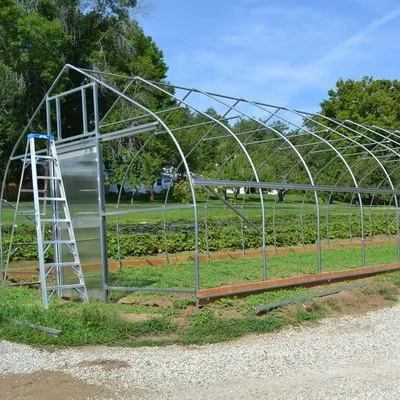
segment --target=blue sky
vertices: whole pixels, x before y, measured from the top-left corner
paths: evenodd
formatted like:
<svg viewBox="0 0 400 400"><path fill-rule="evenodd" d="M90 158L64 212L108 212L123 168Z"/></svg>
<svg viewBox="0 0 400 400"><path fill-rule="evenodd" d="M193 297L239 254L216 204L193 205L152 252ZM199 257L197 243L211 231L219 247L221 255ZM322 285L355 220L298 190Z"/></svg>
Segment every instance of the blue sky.
<svg viewBox="0 0 400 400"><path fill-rule="evenodd" d="M400 2L396 0L274 0L142 0L152 7L149 17L138 16L146 34L151 36L162 51L169 68L168 79L174 84L196 88L311 111L317 111L321 102L338 79L359 79L368 74L376 78L399 79L400 63Z"/></svg>

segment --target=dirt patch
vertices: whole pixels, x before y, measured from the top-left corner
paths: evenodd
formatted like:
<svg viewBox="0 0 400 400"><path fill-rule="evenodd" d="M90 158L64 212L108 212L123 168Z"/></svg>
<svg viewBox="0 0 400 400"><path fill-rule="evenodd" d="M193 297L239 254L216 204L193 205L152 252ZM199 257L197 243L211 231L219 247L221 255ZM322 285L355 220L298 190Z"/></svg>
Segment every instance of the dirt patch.
<svg viewBox="0 0 400 400"><path fill-rule="evenodd" d="M105 359L107 360L102 360L84 361L77 364L77 366L82 367L99 367L103 368L107 370L111 370L125 368L131 367L129 363L122 360L114 359Z"/></svg>
<svg viewBox="0 0 400 400"><path fill-rule="evenodd" d="M190 306L186 306L181 312L181 316L190 316L197 312L197 309L195 305L188 305Z"/></svg>
<svg viewBox="0 0 400 400"><path fill-rule="evenodd" d="M157 318L161 318L164 316L161 314L157 314L137 313L119 313L119 318L125 321L130 322L135 322L148 321Z"/></svg>
<svg viewBox="0 0 400 400"><path fill-rule="evenodd" d="M89 399L106 400L118 399L118 395L102 387L87 383L84 381L76 379L65 373L61 372L56 372L46 371L29 374L17 374L0 376L0 391L2 400L14 400L18 399L29 400L57 400L61 399L70 400L83 400Z"/></svg>
<svg viewBox="0 0 400 400"><path fill-rule="evenodd" d="M144 307L164 307L171 308L173 307L173 303L171 298L161 296L157 297L144 298L139 298L132 296L128 296L119 300L118 303L123 304L130 305L134 305Z"/></svg>
<svg viewBox="0 0 400 400"><path fill-rule="evenodd" d="M187 317L181 316L180 317L176 317L171 319L171 322L177 325L179 330L184 330L187 328L188 324L188 322Z"/></svg>
<svg viewBox="0 0 400 400"><path fill-rule="evenodd" d="M149 334L142 337L142 339L147 342L146 343L147 345L156 346L163 346L170 345L174 344L179 341L179 333L169 333L167 334L159 335L155 335Z"/></svg>
<svg viewBox="0 0 400 400"><path fill-rule="evenodd" d="M286 306L282 310L283 315L291 320L297 315L300 310L309 312L309 313L318 311L319 307L322 306L323 313L325 317L334 317L344 315L360 315L368 312L390 307L396 304L397 296L400 292L398 285L391 283L383 283L356 289L343 291L339 293L320 298L314 298L313 300L301 303L297 303Z"/></svg>
<svg viewBox="0 0 400 400"><path fill-rule="evenodd" d="M176 303L183 301L193 300L195 297L185 294L178 294L156 295L151 295L144 297L140 297L133 294L127 296L119 299L118 303L128 305L134 305L139 307L168 308L176 308Z"/></svg>
<svg viewBox="0 0 400 400"><path fill-rule="evenodd" d="M241 310L238 310L234 308L221 308L215 311L217 315L226 319L243 319L245 316Z"/></svg>
<svg viewBox="0 0 400 400"><path fill-rule="evenodd" d="M375 285L372 287L361 288L342 292L319 300L329 311L329 315L335 316L340 314L353 315L363 314L367 312L393 306L395 303L395 299L391 297L398 293L398 287L394 284L388 284Z"/></svg>
<svg viewBox="0 0 400 400"><path fill-rule="evenodd" d="M212 309L216 315L225 319L243 319L245 316L245 311L247 310L247 306L245 304L243 299L235 298L233 299L227 298L218 301L210 305L210 309Z"/></svg>

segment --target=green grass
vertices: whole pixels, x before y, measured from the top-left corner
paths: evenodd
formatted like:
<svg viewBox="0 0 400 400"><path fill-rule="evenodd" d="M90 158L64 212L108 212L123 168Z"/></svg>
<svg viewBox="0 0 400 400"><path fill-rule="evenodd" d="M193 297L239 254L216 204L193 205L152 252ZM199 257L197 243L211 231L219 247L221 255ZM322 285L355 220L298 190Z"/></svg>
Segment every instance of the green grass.
<svg viewBox="0 0 400 400"><path fill-rule="evenodd" d="M43 310L40 292L30 288L0 288L0 339L45 346L76 346L102 344L106 345L139 346L164 345L173 343L190 344L210 343L234 339L250 333L262 333L276 331L287 325L317 321L328 313L329 309L339 312L341 307L332 299L324 305L317 300L308 301L306 308L302 304L294 305L289 314L283 309L276 309L262 316L256 316L253 307L263 304L310 295L322 289L316 288L295 288L252 295L242 299L230 298L222 299L206 306L201 312L195 310L193 298L178 296L143 293L131 294L125 297L122 302L103 303L94 301L89 304L52 300L49 310ZM149 267L127 268L112 275L113 284L140 285L151 287L193 287L193 262L165 267ZM220 260L202 264L202 287L219 286L221 282L230 283L248 282L261 279L260 259ZM315 253L305 253L269 257L270 278L314 272L310 266L315 262ZM376 296L393 302L398 300L400 285L400 271L378 276L371 280L369 285L359 290L365 295ZM343 267L350 268L359 266L359 249L332 249L324 252L325 270L335 270ZM369 248L369 264L379 264L395 260L396 246L386 245ZM7 322L6 317L62 330L62 334L58 339L34 330ZM121 315L137 316L142 314L144 318L123 319ZM346 286L345 282L336 286ZM112 293L115 297L121 293Z"/></svg>
<svg viewBox="0 0 400 400"><path fill-rule="evenodd" d="M259 305L264 304L273 303L289 299L294 298L310 295L310 290L306 288L292 288L294 289L289 289L277 291L272 291L258 294L247 297L244 300L246 304L250 307L255 307Z"/></svg>
<svg viewBox="0 0 400 400"><path fill-rule="evenodd" d="M73 302L66 303L58 300L52 301L49 310L44 310L40 305L40 294L37 290L13 288L0 291L0 300L2 304L2 309L0 313L0 321L3 316L0 326L0 337L9 340L33 344L76 346L92 344L122 344L130 346L137 345L138 337L141 343L147 335L153 335L158 336L172 333L177 330L177 325L169 321L168 317L174 314L174 310L158 310L157 315L154 310L149 310L134 306L121 306L117 304L106 304L95 302L84 304ZM4 317L11 317L19 320L62 330L62 335L58 338L51 337L44 333L20 326L7 323ZM118 317L120 311L131 313L154 313L155 317L145 321L128 322Z"/></svg>
<svg viewBox="0 0 400 400"><path fill-rule="evenodd" d="M275 331L290 323L279 311L270 313L263 317L257 317L247 305L239 307L243 315L235 318L227 318L217 312L221 305L226 308L226 303L219 302L210 306L199 312L194 312L186 316L185 327L180 329L175 321L181 310L175 308L165 309L146 307L146 314L156 313L154 317L146 321L134 322L126 322L118 317L118 312L131 313L143 312L144 308L128 305L93 303L89 304L71 303L66 304L59 301L52 302L50 309L46 311L40 305L40 297L39 292L27 289L15 288L0 292L3 307L0 313L0 339L42 346L76 346L100 344L105 345L141 346L162 345L173 343L192 344L212 343L234 339L249 333L262 333ZM22 321L62 330L61 336L57 338L48 335L22 326L8 323L4 317L12 317Z"/></svg>
<svg viewBox="0 0 400 400"><path fill-rule="evenodd" d="M190 289L194 287L194 262L186 262L162 267L153 266L149 267L126 268L111 274L111 284L118 286L129 286ZM200 263L200 278L201 288L217 287L222 283L228 283L237 284L262 280L262 263L261 258L244 258L233 260L213 260ZM307 274L317 273L317 260L316 253L310 252L303 253L290 253L286 255L273 255L267 257L268 276L272 279ZM336 249L322 250L322 271L335 271L361 267L361 250L357 248L346 248L342 249ZM367 247L366 264L370 266L396 262L397 252L397 246L392 244Z"/></svg>
<svg viewBox="0 0 400 400"><path fill-rule="evenodd" d="M164 212L156 211L127 214L123 214L119 216L108 216L106 221L113 225L118 220L121 224L150 223L155 223L164 221ZM132 205L128 203L123 203L117 208L115 203L107 203L106 208L107 212L126 211L146 208L150 210L154 207L164 206L164 202L158 201L152 202L136 202ZM212 201L207 212L208 217L214 219L227 219L236 217L235 213L223 204ZM188 222L194 220L194 212L192 207L170 210L165 213L166 220L169 222L182 221ZM244 215L249 218L261 216L261 210L259 202L246 202L245 207ZM282 203L276 204L276 212L283 211L288 214L294 214L299 212L299 207L292 204ZM12 222L14 215L13 210L5 208L3 211L3 222ZM206 212L206 203L200 201L198 204L198 215L200 219L204 219ZM304 213L307 214L315 212L315 205L306 203ZM267 207L272 208L266 212L272 212L273 203L268 202ZM28 203L24 203L24 209L31 209ZM168 206L176 205L181 207L181 204L175 203L168 203ZM21 218L18 222L22 223L27 222ZM82 211L88 211L83 205ZM237 209L241 211L238 204Z"/></svg>
<svg viewBox="0 0 400 400"><path fill-rule="evenodd" d="M271 215L274 209L277 213L292 214L299 215L301 209L304 208L304 215L311 214L315 214L315 203L306 200L303 205L303 196L296 194L288 194L285 202L280 203L275 201L275 196L269 195L263 195L266 213ZM151 211L153 212L146 212L120 215L118 219L121 224L139 223L154 223L164 221L164 216L164 212ZM210 199L207 215L213 219L227 219L237 216L234 212L224 205L221 201L214 199ZM119 207L119 211L126 211L136 209L159 207L164 205L164 199L157 199L152 202L141 199L137 199L132 204L127 200L123 200ZM244 214L250 218L255 218L261 215L260 201L258 196L254 195L247 195L244 205L245 209ZM194 216L192 207L187 209L170 210L165 213L165 216L168 222L177 221L192 221ZM338 202L328 206L330 217L340 214L344 215L348 215L349 205L346 203L340 203ZM12 222L14 215L14 210L6 206L3 206L3 222ZM200 219L204 218L206 214L206 203L205 199L200 197L198 201L198 214ZM106 204L106 211L112 212L117 210L115 199L109 199ZM28 210L33 209L33 203L25 201L20 203L22 208ZM325 218L325 214L326 203L321 200L322 218ZM106 219L111 224L117 221L117 216L111 216ZM239 196L236 206L239 210L242 205L242 196ZM375 207L370 208L366 207L365 214L380 209ZM182 205L173 201L168 201L168 206ZM87 210L87 205L82 205L80 211L94 211L92 210ZM232 195L228 196L230 203L234 206L234 201ZM358 206L354 204L352 210L358 212ZM73 205L74 210L77 206Z"/></svg>
<svg viewBox="0 0 400 400"><path fill-rule="evenodd" d="M126 214L120 216L119 235L116 230L117 216L107 217L107 243L108 259L113 260L120 258L162 256L167 250L169 254L194 251L195 245L195 235L192 209L181 209L166 212L167 225L166 230L163 223L164 213L159 211L150 213ZM240 218L228 208L215 201L211 202L213 208L209 209L209 216L206 227L204 216L204 200L198 204L199 218L199 251L235 250L245 248L258 248L262 246L261 221L261 212L259 203L253 195L245 202L246 208L242 213L254 222L259 229L254 229L249 222L240 223ZM267 246L287 247L291 246L313 244L317 241L318 234L314 203L304 203L303 214L298 211L303 205L294 194L293 198L285 203L276 203L270 199L266 201L265 242ZM339 240L361 236L361 223L358 206L354 208L349 217L348 205L338 203L328 210L321 210L320 229L321 239ZM368 240L375 235L396 235L396 225L392 211L383 212L382 207L365 208L364 234ZM87 229L84 224L74 232L78 238L82 263L93 263L92 258L99 257L94 247L81 240L99 237L96 228ZM32 243L36 240L34 224L26 224L27 220L21 216L12 241L19 243ZM37 259L36 245L13 247L11 262L23 261ZM153 203L137 200L133 205L124 203L120 207L124 210L159 206L163 203L158 200ZM11 230L9 226L2 229L3 239L3 253L7 256ZM74 205L73 212L93 210L92 205ZM4 209L3 222L12 219L13 211L9 209ZM115 205L108 203L108 210L115 210ZM23 203L24 208L28 207L30 203ZM271 209L276 206L275 214ZM47 255L51 257L51 248Z"/></svg>
<svg viewBox="0 0 400 400"><path fill-rule="evenodd" d="M156 345L174 343L190 344L209 343L233 339L246 334L276 331L289 324L316 321L325 315L325 311L316 300L308 310L299 306L290 317L281 310L275 310L258 318L251 307L259 305L311 294L315 289L298 288L263 293L240 299L223 299L207 306L202 312L194 312L194 299L141 293L131 294L124 299L127 304L93 302L87 305L74 302L52 301L50 310L44 310L41 305L40 293L35 290L15 288L0 291L0 338L30 344L52 346L75 346L101 344L131 346ZM137 286L141 287L194 289L194 261L161 267L147 267L127 268L111 273L111 284L122 286ZM223 284L236 284L260 281L263 275L261 258L246 258L235 260L217 260L201 262L201 288L217 287ZM269 279L317 273L317 258L315 252L269 256L267 262ZM361 267L361 250L357 248L323 250L322 256L322 271L334 271ZM288 196L287 203L276 203L276 224L292 232L300 229L299 207L302 203L302 196ZM397 246L388 244L366 247L366 262L368 266L395 262L397 258ZM398 290L392 286L400 284L400 273L379 276L373 281L379 286L378 295L390 301L397 300ZM153 223L162 221L165 216L162 212L127 214L120 217L120 222L124 224ZM22 326L8 323L4 317L9 317L62 330L62 334L58 339ZM233 212L214 200L208 214L213 219L228 219L234 216ZM167 221L193 221L193 209L167 211ZM259 201L253 196L246 201L245 216L260 218ZM145 202L123 203L120 208L125 210L163 205L159 200L153 203ZM344 209L332 209L329 213L329 219L348 220L346 205L342 205ZM265 196L270 228L272 209L275 205L273 196ZM143 320L129 321L121 318L121 314L146 314ZM307 202L304 207L304 215L315 215L315 205ZM3 221L12 220L13 210L4 210ZM205 214L205 204L202 200L199 204L199 215L202 219ZM366 211L367 216L382 212L378 208ZM374 295L375 289L368 287L362 291ZM115 204L107 203L108 211L115 211ZM323 211L322 220L323 236L325 233L325 215ZM116 222L116 217L109 217L108 223ZM332 237L341 237L331 231ZM359 219L355 211L353 219ZM163 299L164 306L157 304ZM284 218L291 215L290 222ZM116 297L123 294L113 292Z"/></svg>
<svg viewBox="0 0 400 400"><path fill-rule="evenodd" d="M52 302L49 310L44 310L40 305L40 293L34 290L19 288L0 290L2 305L0 313L0 339L53 348L63 346L102 345L125 346L149 346L173 344L199 344L212 343L236 339L244 335L274 332L289 325L316 322L329 314L329 310L340 312L340 308L336 299L330 299L325 303L321 303L318 299L307 301L307 307L302 303L292 305L289 313L283 308L275 309L261 316L256 316L252 308L258 305L312 294L316 289L307 289L301 288L278 291L249 296L243 300L233 299L218 301L207 306L201 311L187 312L187 307L193 305L190 301L169 307L159 307L153 306L141 307L136 305L93 303L89 304L73 303L65 303L57 300ZM377 281L362 289L365 295L384 298L393 302L398 301L399 289L399 274L386 274L384 283ZM5 317L12 317L19 320L62 330L61 336L56 338L22 326L8 323ZM128 322L119 317L120 313L145 313L150 318L144 321ZM234 310L235 316L229 315ZM392 285L397 281L396 287Z"/></svg>
<svg viewBox="0 0 400 400"><path fill-rule="evenodd" d="M289 323L279 312L271 313L267 316L263 317L255 317L250 314L244 315L243 318L226 318L216 315L212 309L207 309L199 313L195 314L190 317L188 321L188 328L181 334L181 343L186 344L199 344L212 343L235 339L246 334L255 333L261 333L272 332L278 330Z"/></svg>

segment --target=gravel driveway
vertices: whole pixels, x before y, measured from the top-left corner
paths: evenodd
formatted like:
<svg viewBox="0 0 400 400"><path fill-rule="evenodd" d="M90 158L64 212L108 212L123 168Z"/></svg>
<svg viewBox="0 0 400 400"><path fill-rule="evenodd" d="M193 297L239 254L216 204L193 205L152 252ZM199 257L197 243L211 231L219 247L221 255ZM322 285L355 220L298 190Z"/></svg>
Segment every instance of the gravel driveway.
<svg viewBox="0 0 400 400"><path fill-rule="evenodd" d="M152 348L140 348L136 349L100 347L60 350L54 352L40 351L27 346L0 342L0 390L2 400L15 399L145 399L355 399L400 399L400 305L363 315L328 319L315 326L294 328L279 333L248 337L234 342L204 346Z"/></svg>

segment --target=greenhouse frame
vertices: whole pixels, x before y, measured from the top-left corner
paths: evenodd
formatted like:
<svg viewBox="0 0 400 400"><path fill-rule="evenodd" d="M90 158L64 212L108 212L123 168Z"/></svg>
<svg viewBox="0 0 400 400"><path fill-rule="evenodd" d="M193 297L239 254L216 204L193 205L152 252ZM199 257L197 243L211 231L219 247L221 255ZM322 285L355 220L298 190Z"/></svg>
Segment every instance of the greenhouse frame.
<svg viewBox="0 0 400 400"><path fill-rule="evenodd" d="M377 126L368 126L349 120L342 121L325 115L296 110L286 107L143 79L66 65L55 80L16 143L4 174L1 195L1 234L4 242L10 229L6 210L13 207L12 186L17 184L11 173L18 169L28 133L42 131L55 136L80 254L90 295L95 298L108 299L112 291L180 293L196 296L197 302L219 296L255 292L266 288L291 286L290 277L277 275L287 280L270 280L269 255L280 252L279 228L299 233L291 246L300 251L311 250L315 252L312 274L303 274L302 280L335 279L335 275L325 275L324 249L345 244L335 239L334 228L335 212L345 216L348 231L346 245L359 247L359 267L337 277L360 276L400 269L399 203L400 185L400 132ZM164 242L158 253L166 266L174 261L169 246L169 235L178 228L170 222L169 213L191 211L192 223L183 228L193 240L192 254L184 256L193 264L193 287L171 288L144 282L121 287L110 282L109 270L112 265L124 266L124 253L122 249L123 219L131 215L156 215L160 217ZM216 258L216 249L211 245L210 218L221 209L230 214L229 222L239 233L240 246L234 250L237 257L256 256L260 259L259 281L212 288L202 288L202 263ZM141 156L158 149L161 143L171 162L161 168L175 183L166 187L159 201L142 204L123 202L124 188L132 186ZM380 266L371 266L368 261L368 249L374 237L397 246L396 255L391 262L384 261ZM105 171L109 152L118 147L128 147L118 180L108 182L111 171ZM3 247L1 258L2 281L5 285L18 266L5 262L11 257ZM174 186L178 181L185 181L186 202L178 203L172 201ZM109 229L114 230L116 237L116 261L109 262ZM113 201L106 200L109 182L119 187ZM293 216L286 227L282 212L282 204ZM285 196L288 191L296 194L297 202L285 204ZM306 231L305 219L313 222L315 229L311 234ZM381 219L379 232L373 223L379 213ZM63 110L67 108L73 119L64 117ZM140 221L145 233L148 221ZM227 191L235 194L235 199L226 195ZM252 235L255 245L247 239ZM197 117L187 120L186 115Z"/></svg>

